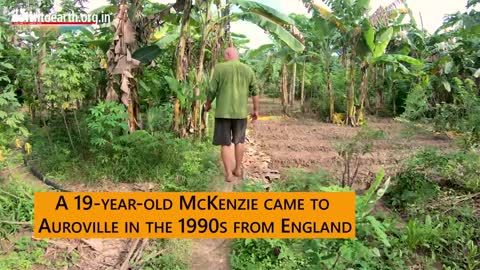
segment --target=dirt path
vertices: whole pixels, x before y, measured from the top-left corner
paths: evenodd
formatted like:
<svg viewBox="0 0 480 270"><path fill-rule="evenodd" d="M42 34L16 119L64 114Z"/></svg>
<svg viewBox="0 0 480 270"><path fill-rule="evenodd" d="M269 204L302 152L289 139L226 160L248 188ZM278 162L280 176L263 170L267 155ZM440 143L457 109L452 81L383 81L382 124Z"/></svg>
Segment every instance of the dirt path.
<svg viewBox="0 0 480 270"><path fill-rule="evenodd" d="M191 257L190 269L195 270L229 270L229 257L231 241L230 239L198 239L194 240ZM237 183L228 183L224 181L215 181L222 183L213 189L216 191L225 192L231 192Z"/></svg>

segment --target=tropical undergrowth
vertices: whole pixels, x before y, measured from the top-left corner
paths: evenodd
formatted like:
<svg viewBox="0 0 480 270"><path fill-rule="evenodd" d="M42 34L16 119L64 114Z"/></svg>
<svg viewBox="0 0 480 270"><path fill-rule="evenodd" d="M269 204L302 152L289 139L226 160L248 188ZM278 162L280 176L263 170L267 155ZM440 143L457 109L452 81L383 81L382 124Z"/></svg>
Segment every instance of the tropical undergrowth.
<svg viewBox="0 0 480 270"><path fill-rule="evenodd" d="M424 269L434 269L440 267L447 269L477 269L480 265L480 252L478 247L480 243L480 228L478 207L480 200L478 185L480 166L478 156L461 153L444 154L433 150L425 150L405 162L399 173L390 179L384 179L383 174L379 174L370 189L357 197L357 214L356 238L352 240L313 239L309 240L291 239L239 239L234 241L231 256L232 269L410 269L415 266ZM349 191L335 185L339 182L324 172L314 174L295 170L284 179L274 184L271 191ZM253 185L245 185L242 190L253 191L262 191L264 187Z"/></svg>
<svg viewBox="0 0 480 270"><path fill-rule="evenodd" d="M170 122L165 120L171 108L165 107L156 107L146 114L146 129L129 134L126 122L127 114L123 105L107 102L101 102L89 110L78 114L76 119L72 114L67 119L67 124L72 131L69 136L62 119L53 117L48 131L38 127L32 126L33 156L32 161L45 174L55 179L77 179L87 181L93 181L101 179L126 182L148 181L159 182L165 190L172 190L179 191L184 190L195 191L207 189L213 176L218 174L217 157L213 148L209 142L195 139L182 139L168 131Z"/></svg>
<svg viewBox="0 0 480 270"><path fill-rule="evenodd" d="M37 187L35 188L20 179L17 180L11 177L7 177L10 179L4 179L0 184L0 270L19 269L30 269L35 266L39 266L56 269L71 267L79 257L77 251L65 252L59 252L55 258L47 258L45 255L48 248L52 248L47 241L34 239L28 236L31 231L31 226L33 219L33 195L35 191L44 191Z"/></svg>

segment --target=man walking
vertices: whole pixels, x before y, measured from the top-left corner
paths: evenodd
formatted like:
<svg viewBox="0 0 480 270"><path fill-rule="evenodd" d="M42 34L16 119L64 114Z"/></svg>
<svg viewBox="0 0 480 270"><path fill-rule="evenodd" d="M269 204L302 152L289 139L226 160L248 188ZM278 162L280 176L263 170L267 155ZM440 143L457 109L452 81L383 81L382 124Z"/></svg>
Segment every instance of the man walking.
<svg viewBox="0 0 480 270"><path fill-rule="evenodd" d="M237 50L232 47L225 49L225 62L215 66L213 77L210 84L210 90L208 94L207 101L204 106L205 111L211 110L211 103L216 99L215 125L214 130L213 145L221 145L221 155L225 170L225 181L232 182L237 177L243 177L243 168L242 163L245 146L244 147L247 122L248 110L247 105L248 97L252 97L254 109L251 115L253 121L257 120L259 103L258 90L253 70L248 66L240 62Z"/></svg>

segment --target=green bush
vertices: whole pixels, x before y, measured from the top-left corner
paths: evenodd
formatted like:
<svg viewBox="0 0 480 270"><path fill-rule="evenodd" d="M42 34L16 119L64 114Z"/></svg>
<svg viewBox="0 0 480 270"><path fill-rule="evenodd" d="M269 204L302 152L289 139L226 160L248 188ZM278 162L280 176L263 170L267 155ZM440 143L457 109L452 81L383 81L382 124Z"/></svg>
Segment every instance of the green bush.
<svg viewBox="0 0 480 270"><path fill-rule="evenodd" d="M140 130L128 135L126 122L127 114L123 105L111 102L101 102L87 112L78 114L79 132L72 132L72 138L75 148L72 147L65 133L65 127L62 119L52 118L49 124L49 132L44 132L46 128L40 128L36 125L32 125L34 148L33 163L46 175L58 180L69 179L81 179L87 181L94 181L100 179L109 179L115 181L129 182L144 181L155 181L161 183L165 190L206 190L214 176L218 174L217 155L211 143L189 139L180 139L168 132L171 120L165 120L172 106L167 105L152 109L147 114L147 123L146 130ZM88 139L80 138L85 133Z"/></svg>
<svg viewBox="0 0 480 270"><path fill-rule="evenodd" d="M307 259L301 250L300 241L296 240L266 239L243 239L234 241L231 259L231 268L240 270L249 269L267 270L282 269L289 270L305 268L307 265Z"/></svg>
<svg viewBox="0 0 480 270"><path fill-rule="evenodd" d="M356 224L357 238L352 240L311 239L307 240L259 239L246 239L234 241L231 259L233 269L346 269L350 268L357 269L408 269L404 260L405 253L400 251L402 242L395 235L399 235L398 230L394 228L395 223L386 221L381 222L374 217L371 212L376 202L380 199L388 185L388 181L382 186L383 176L381 172L372 186L364 195L357 197L357 219ZM338 182L330 176L322 172L311 174L294 169L289 175L286 181L279 181L272 186L272 191L349 191L349 189L328 184ZM253 187L245 187L251 192Z"/></svg>
<svg viewBox="0 0 480 270"><path fill-rule="evenodd" d="M426 177L422 172L405 170L396 177L394 183L391 188L387 191L386 198L387 203L391 206L403 210L408 208L413 205L422 205L428 201L438 196L440 189L437 183Z"/></svg>
<svg viewBox="0 0 480 270"><path fill-rule="evenodd" d="M453 153L441 153L435 150L429 149L420 152L414 157L406 161L401 171L396 178L395 184L389 192L391 198L395 197L400 201L407 202L411 199L416 199L416 203L433 198L438 194L439 186L443 186L452 187L470 192L476 192L480 191L480 179L479 175L480 169L480 156L474 153L465 153L461 152Z"/></svg>
<svg viewBox="0 0 480 270"><path fill-rule="evenodd" d="M8 85L0 94L0 170L7 166L8 158L10 155L10 151L7 146L9 145L13 145L16 139L28 136L28 130L23 126L24 114L20 110L21 105L20 105L15 94L13 85ZM2 75L2 71L0 69L0 76ZM7 65L4 63L0 62L0 64Z"/></svg>
<svg viewBox="0 0 480 270"><path fill-rule="evenodd" d="M437 214L433 216L426 215L424 220L415 219L409 220L405 227L405 231L401 238L410 250L423 254L429 257L434 261L440 261L448 269L476 269L480 264L480 254L474 244L479 242L479 234L478 223L466 223L454 217L447 217Z"/></svg>
<svg viewBox="0 0 480 270"><path fill-rule="evenodd" d="M151 108L147 110L146 115L146 125L145 130L151 133L160 132L167 132L171 129L172 125L173 104L167 103L160 106Z"/></svg>
<svg viewBox="0 0 480 270"><path fill-rule="evenodd" d="M124 134L128 131L128 127L126 121L128 117L125 106L121 104L113 102L101 102L90 110L90 115L87 119L87 125L89 129L90 139L91 144L101 149L103 147L114 148L113 140L119 136Z"/></svg>
<svg viewBox="0 0 480 270"><path fill-rule="evenodd" d="M33 219L33 194L34 190L26 184L15 181L12 181L0 186L0 221L9 221L14 223L0 223L0 237L4 237L12 234L18 231L19 227L15 222L31 222Z"/></svg>
<svg viewBox="0 0 480 270"><path fill-rule="evenodd" d="M214 148L209 142L203 142L181 139L170 133L159 133L152 134L142 130L129 134L121 135L110 139L108 134L104 137L97 137L96 141L102 141L106 143L98 146L90 145L90 149L84 150L86 154L82 156L71 150L68 143L61 141L56 142L50 147L46 138L35 135L34 163L44 174L49 175L54 179L60 180L65 179L82 179L86 181L94 181L100 179L107 179L125 182L152 181L161 183L164 189L174 191L187 190L191 191L200 190L206 190L214 177L218 174L218 157Z"/></svg>
<svg viewBox="0 0 480 270"><path fill-rule="evenodd" d="M478 185L480 164L478 155L470 153L440 153L434 150L424 150L412 158L406 161L400 172L394 179L392 188L386 194L386 202L395 209L400 211L407 220L404 230L400 236L401 241L410 252L424 256L426 261L433 262L440 262L447 269L476 269L480 262L480 255L474 243L479 243L480 226L474 200L475 196L467 193L479 191Z"/></svg>
<svg viewBox="0 0 480 270"><path fill-rule="evenodd" d="M412 89L407 98L405 102L405 112L402 116L410 120L420 120L426 117L430 114L430 110L428 100L428 96L426 92L425 88L420 85L415 85Z"/></svg>
<svg viewBox="0 0 480 270"><path fill-rule="evenodd" d="M477 94L478 90L476 89L475 82L469 79L463 81L458 78L453 79L454 84L453 103L447 103L437 104L436 108L436 113L433 122L437 130L442 131L455 131L462 134L461 138L464 148L468 149L480 147L480 99Z"/></svg>

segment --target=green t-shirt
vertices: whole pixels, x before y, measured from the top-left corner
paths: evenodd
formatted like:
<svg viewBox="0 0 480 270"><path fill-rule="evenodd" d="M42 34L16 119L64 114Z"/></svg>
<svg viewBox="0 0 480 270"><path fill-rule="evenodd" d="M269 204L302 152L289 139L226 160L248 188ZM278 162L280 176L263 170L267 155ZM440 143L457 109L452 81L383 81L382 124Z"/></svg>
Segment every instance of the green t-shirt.
<svg viewBox="0 0 480 270"><path fill-rule="evenodd" d="M215 118L240 119L244 119L248 117L247 107L248 97L258 95L258 88L256 83L255 74L251 68L237 60L233 60L215 65L214 74L210 84L210 90L208 94L208 99L212 102L216 99L216 109Z"/></svg>

